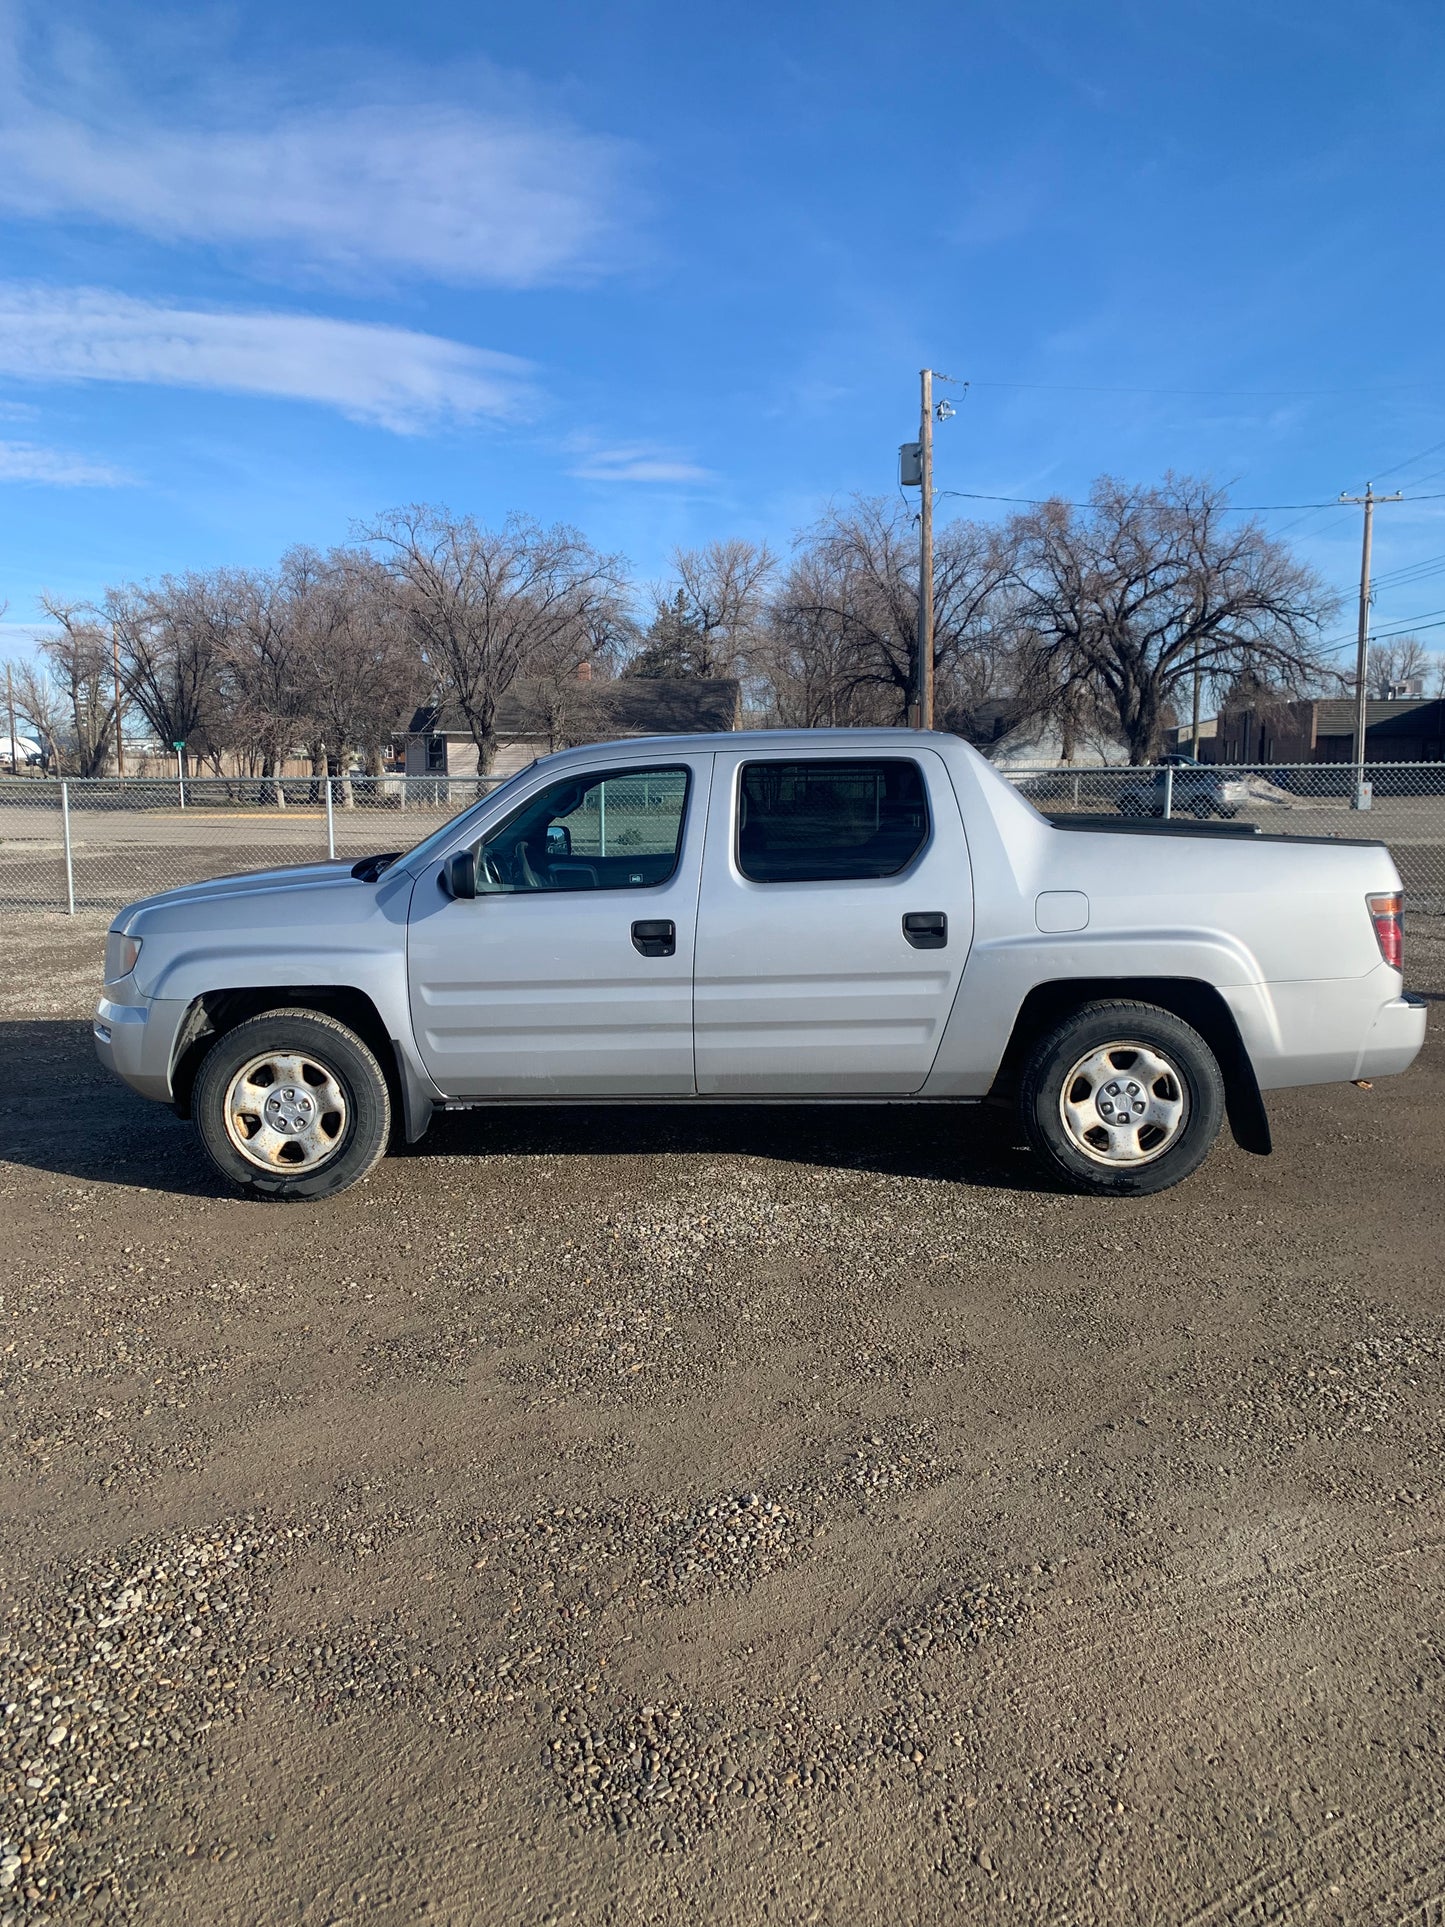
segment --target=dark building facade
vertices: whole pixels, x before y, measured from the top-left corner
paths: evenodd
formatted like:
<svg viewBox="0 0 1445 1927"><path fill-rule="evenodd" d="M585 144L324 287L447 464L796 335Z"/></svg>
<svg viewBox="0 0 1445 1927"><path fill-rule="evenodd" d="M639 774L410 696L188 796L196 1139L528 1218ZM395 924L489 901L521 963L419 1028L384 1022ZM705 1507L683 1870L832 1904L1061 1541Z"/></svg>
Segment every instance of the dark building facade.
<svg viewBox="0 0 1445 1927"><path fill-rule="evenodd" d="M1215 738L1201 745L1201 759L1229 763L1348 763L1352 759L1356 704L1352 698L1297 701L1228 710L1219 717ZM1445 699L1398 699L1367 702L1365 760L1369 762L1445 762Z"/></svg>

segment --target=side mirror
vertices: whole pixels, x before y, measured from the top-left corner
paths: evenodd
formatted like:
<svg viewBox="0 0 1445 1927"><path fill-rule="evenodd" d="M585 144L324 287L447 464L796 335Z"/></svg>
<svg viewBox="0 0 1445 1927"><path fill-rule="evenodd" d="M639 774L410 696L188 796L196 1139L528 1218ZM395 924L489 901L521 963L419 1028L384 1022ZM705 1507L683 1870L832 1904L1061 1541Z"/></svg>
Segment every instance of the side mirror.
<svg viewBox="0 0 1445 1927"><path fill-rule="evenodd" d="M455 853L447 859L440 873L438 881L444 893L457 900L471 900L477 897L476 874L476 858L474 850L466 849Z"/></svg>
<svg viewBox="0 0 1445 1927"><path fill-rule="evenodd" d="M569 857L572 853L572 844L570 830L567 826L555 824L548 828L546 838L546 849L549 857Z"/></svg>

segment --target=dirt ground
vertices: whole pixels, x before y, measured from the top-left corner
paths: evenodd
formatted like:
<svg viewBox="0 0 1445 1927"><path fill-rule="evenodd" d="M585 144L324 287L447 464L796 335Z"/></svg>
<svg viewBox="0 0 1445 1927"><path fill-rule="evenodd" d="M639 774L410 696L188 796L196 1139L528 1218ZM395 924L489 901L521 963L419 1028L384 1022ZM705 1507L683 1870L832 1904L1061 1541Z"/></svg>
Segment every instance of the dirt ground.
<svg viewBox="0 0 1445 1927"><path fill-rule="evenodd" d="M0 1922L296 1923L1054 1923L1435 1922L1445 1906L1445 1544L1440 1447L1445 1408L1445 935L1409 932L1409 981L1433 996L1427 1056L1405 1079L1276 1097L1271 1161L1223 1145L1188 1186L1142 1203L1085 1202L1053 1191L991 1121L889 1112L595 1112L449 1119L355 1193L317 1208L266 1208L220 1194L184 1125L103 1075L87 1038L104 919L10 918L0 1018Z"/></svg>

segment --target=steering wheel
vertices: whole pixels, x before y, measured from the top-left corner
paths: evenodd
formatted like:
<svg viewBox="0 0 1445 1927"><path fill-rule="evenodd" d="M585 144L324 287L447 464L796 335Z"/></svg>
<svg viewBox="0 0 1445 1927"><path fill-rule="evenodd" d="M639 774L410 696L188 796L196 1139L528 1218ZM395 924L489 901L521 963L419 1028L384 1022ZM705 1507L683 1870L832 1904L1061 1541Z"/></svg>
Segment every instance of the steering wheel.
<svg viewBox="0 0 1445 1927"><path fill-rule="evenodd" d="M484 879L497 889L506 889L506 884L489 849L484 845L478 849L478 867Z"/></svg>

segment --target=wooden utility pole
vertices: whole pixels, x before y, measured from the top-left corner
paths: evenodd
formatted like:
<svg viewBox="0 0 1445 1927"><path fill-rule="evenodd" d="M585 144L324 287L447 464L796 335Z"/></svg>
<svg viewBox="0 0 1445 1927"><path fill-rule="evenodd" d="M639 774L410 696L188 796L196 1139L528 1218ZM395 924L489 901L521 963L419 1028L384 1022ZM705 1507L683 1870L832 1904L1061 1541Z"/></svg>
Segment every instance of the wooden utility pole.
<svg viewBox="0 0 1445 1927"><path fill-rule="evenodd" d="M114 691L114 717L117 776L122 779L125 774L122 711L123 706L121 672L117 629L112 623L112 648Z"/></svg>
<svg viewBox="0 0 1445 1927"><path fill-rule="evenodd" d="M1393 495L1376 497L1370 483L1363 498L1341 493L1340 502L1363 506L1364 512L1361 573L1359 599L1357 647L1356 698L1351 760L1355 767L1353 807L1357 809L1364 807L1364 779L1367 727L1369 609L1373 511L1378 502L1396 502L1404 499L1398 491Z"/></svg>
<svg viewBox="0 0 1445 1927"><path fill-rule="evenodd" d="M926 731L934 728L933 484L933 407L932 392L933 370L926 368L921 371L920 456L921 466L920 567L917 631L917 692L918 726Z"/></svg>
<svg viewBox="0 0 1445 1927"><path fill-rule="evenodd" d="M1201 679L1200 652L1197 638L1194 649L1192 704L1192 755L1195 761L1199 761Z"/></svg>

